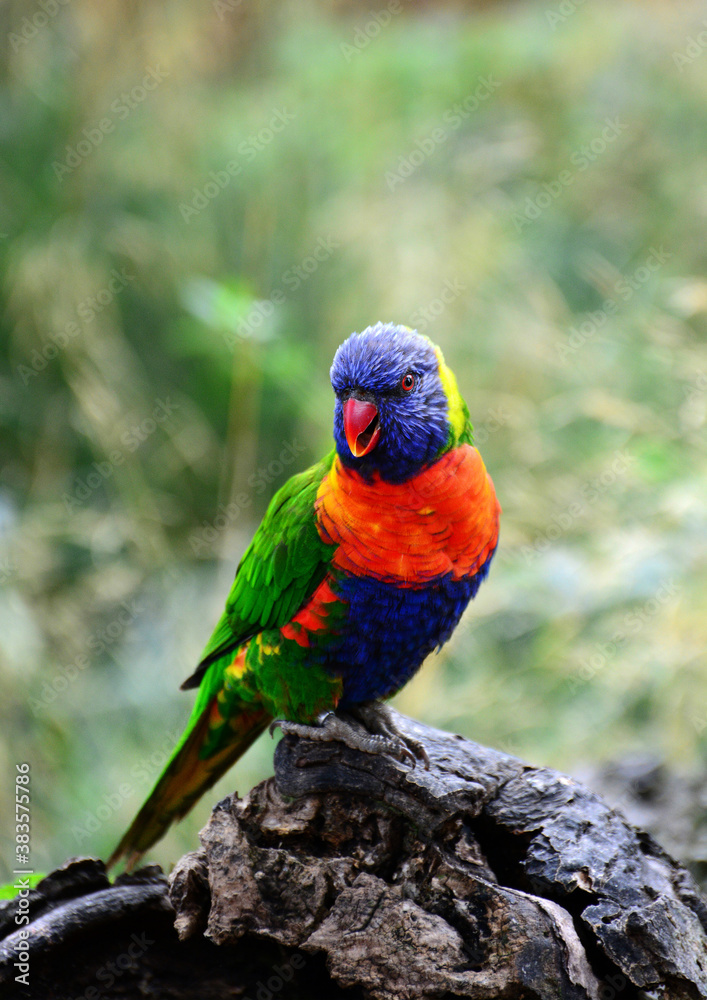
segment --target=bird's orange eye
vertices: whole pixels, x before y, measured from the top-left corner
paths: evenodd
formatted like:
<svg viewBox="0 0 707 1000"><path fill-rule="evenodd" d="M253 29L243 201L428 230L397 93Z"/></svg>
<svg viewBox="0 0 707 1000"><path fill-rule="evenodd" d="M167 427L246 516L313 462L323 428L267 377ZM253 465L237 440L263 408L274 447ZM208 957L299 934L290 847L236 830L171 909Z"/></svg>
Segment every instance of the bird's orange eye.
<svg viewBox="0 0 707 1000"><path fill-rule="evenodd" d="M401 379L401 385L402 389L406 392L410 392L413 388L415 384L415 377L412 373L408 373Z"/></svg>

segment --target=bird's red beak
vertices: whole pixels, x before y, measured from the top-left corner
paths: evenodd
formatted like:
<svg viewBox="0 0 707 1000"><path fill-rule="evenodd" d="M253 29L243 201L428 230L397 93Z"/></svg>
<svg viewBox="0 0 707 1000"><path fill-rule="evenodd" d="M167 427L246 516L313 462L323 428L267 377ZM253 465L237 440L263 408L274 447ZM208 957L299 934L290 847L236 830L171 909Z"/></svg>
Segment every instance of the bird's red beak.
<svg viewBox="0 0 707 1000"><path fill-rule="evenodd" d="M380 426L377 407L373 403L350 397L344 404L343 409L344 427L347 443L354 457L361 457L369 453L376 445L380 436Z"/></svg>

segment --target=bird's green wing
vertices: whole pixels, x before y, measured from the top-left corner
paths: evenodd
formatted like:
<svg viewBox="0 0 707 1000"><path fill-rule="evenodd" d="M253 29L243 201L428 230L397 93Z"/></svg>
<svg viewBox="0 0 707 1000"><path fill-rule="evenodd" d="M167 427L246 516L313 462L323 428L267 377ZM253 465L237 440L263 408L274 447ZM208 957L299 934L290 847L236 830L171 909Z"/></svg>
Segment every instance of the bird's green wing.
<svg viewBox="0 0 707 1000"><path fill-rule="evenodd" d="M263 629L280 627L289 622L324 578L335 547L322 541L317 530L315 511L315 500L322 481L331 467L334 457L333 450L324 460L288 480L272 499L266 513L237 569L236 576L227 600L225 610L206 647L196 671L181 685L184 690L198 686L210 664L238 646Z"/></svg>

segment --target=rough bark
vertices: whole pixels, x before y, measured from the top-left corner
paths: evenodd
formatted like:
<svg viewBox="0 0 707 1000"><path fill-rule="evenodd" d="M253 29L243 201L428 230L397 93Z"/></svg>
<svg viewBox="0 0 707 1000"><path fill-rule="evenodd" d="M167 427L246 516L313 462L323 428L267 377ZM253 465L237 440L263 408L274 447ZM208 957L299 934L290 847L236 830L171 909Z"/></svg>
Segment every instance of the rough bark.
<svg viewBox="0 0 707 1000"><path fill-rule="evenodd" d="M255 787L244 800L232 795L218 804L201 836L202 848L180 859L168 883L159 870L151 867L110 887L99 861L77 860L51 876L31 895L30 991L15 989L13 963L20 942L15 931L0 944L0 995L54 998L142 997L197 998L248 997L262 1000L320 996L387 1000L466 997L482 1000L592 1000L707 997L707 904L686 870L594 794L570 778L398 716L400 727L424 742L432 763L429 771L331 745L284 739L275 753L275 777ZM0 911L0 937L14 929L12 902Z"/></svg>
<svg viewBox="0 0 707 1000"><path fill-rule="evenodd" d="M627 756L616 760L585 767L578 776L615 808L619 809L632 824L652 834L671 855L680 859L694 876L703 893L707 891L707 775L703 768L690 771L679 771L668 765L660 756L646 752Z"/></svg>

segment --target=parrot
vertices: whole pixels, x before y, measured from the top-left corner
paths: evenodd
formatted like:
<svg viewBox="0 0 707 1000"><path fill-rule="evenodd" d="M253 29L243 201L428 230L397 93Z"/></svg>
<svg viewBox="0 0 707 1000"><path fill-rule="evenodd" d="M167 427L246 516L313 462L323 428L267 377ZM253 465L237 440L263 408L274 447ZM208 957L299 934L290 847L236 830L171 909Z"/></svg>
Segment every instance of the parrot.
<svg viewBox="0 0 707 1000"><path fill-rule="evenodd" d="M110 858L108 868L125 858L128 869L237 761L266 728L306 739L338 741L366 753L389 754L401 762L430 764L423 746L398 729L385 701L401 689L432 651L446 643L486 575L497 547L501 509L490 477L474 443L469 411L441 351L428 337L405 326L380 322L348 337L337 350L329 373L335 398L332 451L321 461L290 478L274 495L238 567L225 607L194 673L182 685L182 689L199 688L191 716L159 780Z"/></svg>

